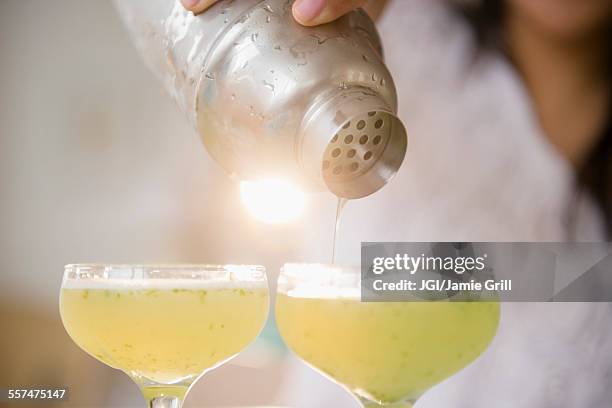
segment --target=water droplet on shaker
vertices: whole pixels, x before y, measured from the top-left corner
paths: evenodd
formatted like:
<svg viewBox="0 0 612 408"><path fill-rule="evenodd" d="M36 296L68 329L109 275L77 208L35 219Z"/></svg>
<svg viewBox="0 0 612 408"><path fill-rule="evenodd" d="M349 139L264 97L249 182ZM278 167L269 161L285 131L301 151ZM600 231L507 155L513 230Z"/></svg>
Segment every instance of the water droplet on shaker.
<svg viewBox="0 0 612 408"><path fill-rule="evenodd" d="M243 15L237 22L238 23L244 23L249 19L250 15L250 13L247 13Z"/></svg>
<svg viewBox="0 0 612 408"><path fill-rule="evenodd" d="M258 33L253 33L251 36L251 40L252 42L256 42L258 37Z"/></svg>
<svg viewBox="0 0 612 408"><path fill-rule="evenodd" d="M274 12L270 5L268 4L264 4L266 5L262 6L262 9L270 13L274 13Z"/></svg>
<svg viewBox="0 0 612 408"><path fill-rule="evenodd" d="M282 47L279 45L275 45L274 48L276 50L282 50Z"/></svg>
<svg viewBox="0 0 612 408"><path fill-rule="evenodd" d="M368 57L364 54L363 53L362 58L365 62L369 62L369 61Z"/></svg>
<svg viewBox="0 0 612 408"><path fill-rule="evenodd" d="M224 24L227 24L229 22L229 18L227 17L225 17L224 20Z"/></svg>
<svg viewBox="0 0 612 408"><path fill-rule="evenodd" d="M386 80L385 78L381 78L380 83L381 86L385 86L386 84Z"/></svg>
<svg viewBox="0 0 612 408"><path fill-rule="evenodd" d="M317 36L315 36L317 39L318 44L321 45L325 44L330 38L334 38L333 37L329 37L321 38Z"/></svg>
<svg viewBox="0 0 612 408"><path fill-rule="evenodd" d="M271 17L270 16L266 16L266 23L270 23L271 21Z"/></svg>
<svg viewBox="0 0 612 408"><path fill-rule="evenodd" d="M376 82L378 79L376 75L376 74L373 73L371 79L372 77L372 81Z"/></svg>
<svg viewBox="0 0 612 408"><path fill-rule="evenodd" d="M271 83L268 82L264 80L262 82L266 88L272 91L273 93L275 90L275 86Z"/></svg>
<svg viewBox="0 0 612 408"><path fill-rule="evenodd" d="M205 75L206 78L210 80L214 80L215 78L214 74L210 72L207 72Z"/></svg>

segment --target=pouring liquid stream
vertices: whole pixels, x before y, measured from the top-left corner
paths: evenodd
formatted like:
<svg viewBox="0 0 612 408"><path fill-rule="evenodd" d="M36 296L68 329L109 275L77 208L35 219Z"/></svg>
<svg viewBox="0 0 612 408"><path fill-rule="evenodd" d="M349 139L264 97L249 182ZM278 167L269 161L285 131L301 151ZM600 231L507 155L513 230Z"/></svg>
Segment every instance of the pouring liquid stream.
<svg viewBox="0 0 612 408"><path fill-rule="evenodd" d="M338 197L338 201L337 205L335 221L333 236L332 253L331 263L335 265L335 261L337 250L337 246L340 226L341 222L342 212L344 208L348 201L348 199L344 198Z"/></svg>

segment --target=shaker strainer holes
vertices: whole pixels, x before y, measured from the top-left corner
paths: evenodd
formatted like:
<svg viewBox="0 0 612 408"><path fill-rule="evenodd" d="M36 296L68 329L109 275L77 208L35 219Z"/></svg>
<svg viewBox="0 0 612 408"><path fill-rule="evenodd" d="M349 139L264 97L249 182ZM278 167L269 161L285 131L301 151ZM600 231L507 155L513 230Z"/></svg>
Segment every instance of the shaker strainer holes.
<svg viewBox="0 0 612 408"><path fill-rule="evenodd" d="M347 135L344 139L344 141L347 145L348 144L352 143L354 138L352 134Z"/></svg>
<svg viewBox="0 0 612 408"><path fill-rule="evenodd" d="M358 170L359 166L357 162L354 162L350 164L349 169L352 172L354 172Z"/></svg>
<svg viewBox="0 0 612 408"><path fill-rule="evenodd" d="M338 135L337 134L332 138L331 143L333 143L337 142L338 138Z"/></svg>
<svg viewBox="0 0 612 408"><path fill-rule="evenodd" d="M331 154L333 158L337 158L341 153L341 149L339 148L335 148L332 152ZM335 169L334 170L335 172Z"/></svg>
<svg viewBox="0 0 612 408"><path fill-rule="evenodd" d="M372 112L368 112L368 116L371 117L375 115L377 113L373 111Z"/></svg>
<svg viewBox="0 0 612 408"><path fill-rule="evenodd" d="M364 120L360 120L357 124L357 129L359 130L363 130L361 129L365 128L366 124Z"/></svg>
<svg viewBox="0 0 612 408"><path fill-rule="evenodd" d="M336 166L333 170L333 174L338 175L342 172L342 166Z"/></svg>
<svg viewBox="0 0 612 408"><path fill-rule="evenodd" d="M359 140L359 143L362 145L366 144L368 141L368 136L366 135L362 135Z"/></svg>
<svg viewBox="0 0 612 408"><path fill-rule="evenodd" d="M350 126L351 122L350 121L346 122L343 126L342 129L346 129Z"/></svg>
<svg viewBox="0 0 612 408"><path fill-rule="evenodd" d="M369 152L366 152L363 158L365 159L363 160L369 160L372 156L373 155L371 151L367 151Z"/></svg>
<svg viewBox="0 0 612 408"><path fill-rule="evenodd" d="M350 149L347 153L347 157L349 158L353 158L356 154L356 150L354 149Z"/></svg>
<svg viewBox="0 0 612 408"><path fill-rule="evenodd" d="M323 161L322 169L325 170L327 170L328 169L330 165L329 161L325 160L326 161Z"/></svg>
<svg viewBox="0 0 612 408"><path fill-rule="evenodd" d="M374 145L378 145L381 141L382 140L382 136L380 135L378 135L374 137L373 142Z"/></svg>
<svg viewBox="0 0 612 408"><path fill-rule="evenodd" d="M383 122L384 123L382 119L378 119L375 123L375 125L374 125L376 129L379 129L383 126Z"/></svg>

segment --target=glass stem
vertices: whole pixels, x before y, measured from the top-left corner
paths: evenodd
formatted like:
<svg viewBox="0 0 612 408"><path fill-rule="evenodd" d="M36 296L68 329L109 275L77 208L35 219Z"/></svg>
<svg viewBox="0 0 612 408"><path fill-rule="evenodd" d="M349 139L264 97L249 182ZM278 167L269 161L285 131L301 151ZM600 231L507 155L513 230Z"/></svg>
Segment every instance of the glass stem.
<svg viewBox="0 0 612 408"><path fill-rule="evenodd" d="M381 405L377 403L367 402L369 403L363 403L363 408L413 408L413 404L409 402L403 402L391 404L387 404Z"/></svg>
<svg viewBox="0 0 612 408"><path fill-rule="evenodd" d="M381 404L363 399L365 398L358 397L358 399L361 404L363 408L414 408L414 402L406 401L388 404Z"/></svg>
<svg viewBox="0 0 612 408"><path fill-rule="evenodd" d="M145 386L140 388L147 403L149 408L182 408L182 403L188 389L188 386Z"/></svg>
<svg viewBox="0 0 612 408"><path fill-rule="evenodd" d="M173 396L163 396L159 397L153 398L149 400L149 408L181 408L182 404L182 400L180 398Z"/></svg>

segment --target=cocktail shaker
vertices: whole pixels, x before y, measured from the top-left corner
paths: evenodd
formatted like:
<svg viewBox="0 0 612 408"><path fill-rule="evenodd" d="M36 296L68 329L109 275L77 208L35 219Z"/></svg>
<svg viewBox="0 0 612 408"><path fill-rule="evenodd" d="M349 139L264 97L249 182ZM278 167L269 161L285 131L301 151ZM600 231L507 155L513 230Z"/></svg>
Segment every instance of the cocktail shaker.
<svg viewBox="0 0 612 408"><path fill-rule="evenodd" d="M178 0L115 0L115 4L139 50L150 68L155 72L194 126L211 156L231 175L246 180L280 177L298 182L307 189L327 189L339 197L352 199L367 196L384 186L398 170L405 156L407 141L405 128L397 116L397 97L393 81L382 60L382 47L374 24L363 10L356 10L334 22L317 27L302 27L291 16L292 0L222 0L197 17L185 10Z"/></svg>

